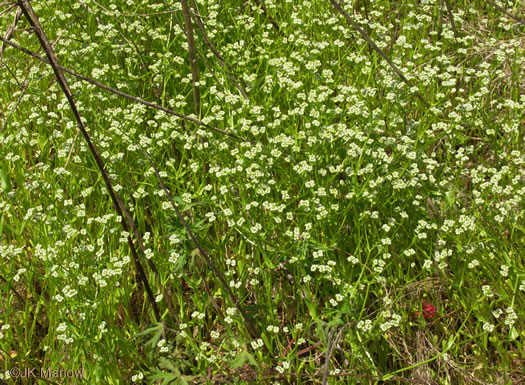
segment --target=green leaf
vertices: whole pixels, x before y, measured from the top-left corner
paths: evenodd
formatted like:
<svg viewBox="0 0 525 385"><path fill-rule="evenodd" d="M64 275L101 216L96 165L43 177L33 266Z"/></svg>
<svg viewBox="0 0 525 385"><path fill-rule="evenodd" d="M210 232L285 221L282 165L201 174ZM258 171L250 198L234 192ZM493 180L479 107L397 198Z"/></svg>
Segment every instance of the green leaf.
<svg viewBox="0 0 525 385"><path fill-rule="evenodd" d="M162 381L161 385L167 385L173 381L174 381L180 378L180 375L169 373L162 372L158 372L158 373L151 376L149 376L149 379L153 381L157 381L162 380Z"/></svg>
<svg viewBox="0 0 525 385"><path fill-rule="evenodd" d="M253 356L252 354L248 353L246 353L247 358L249 362L252 366L259 367L259 363L257 361Z"/></svg>
<svg viewBox="0 0 525 385"><path fill-rule="evenodd" d="M160 368L170 370L170 371L175 373L179 373L179 371L172 361L164 357L161 357L159 360L159 366Z"/></svg>
<svg viewBox="0 0 525 385"><path fill-rule="evenodd" d="M450 206L454 205L456 198L456 190L454 186L451 186L447 192L445 196L446 201L449 206Z"/></svg>
<svg viewBox="0 0 525 385"><path fill-rule="evenodd" d="M154 326L151 327L146 329L142 332L131 336L133 338L140 336L144 336L149 334L157 332L160 330L162 330L162 323L158 322L160 323L155 323Z"/></svg>
<svg viewBox="0 0 525 385"><path fill-rule="evenodd" d="M3 169L0 169L0 191L10 191L11 189L10 183L9 182L9 178L6 172L5 173Z"/></svg>
<svg viewBox="0 0 525 385"><path fill-rule="evenodd" d="M236 369L242 366L245 362L247 358L247 352L245 351L241 351L243 352L238 353L233 360L230 361L230 365L231 369Z"/></svg>
<svg viewBox="0 0 525 385"><path fill-rule="evenodd" d="M266 347L270 350L271 350L271 345L270 341L265 333L262 333L261 336L261 338L265 344Z"/></svg>

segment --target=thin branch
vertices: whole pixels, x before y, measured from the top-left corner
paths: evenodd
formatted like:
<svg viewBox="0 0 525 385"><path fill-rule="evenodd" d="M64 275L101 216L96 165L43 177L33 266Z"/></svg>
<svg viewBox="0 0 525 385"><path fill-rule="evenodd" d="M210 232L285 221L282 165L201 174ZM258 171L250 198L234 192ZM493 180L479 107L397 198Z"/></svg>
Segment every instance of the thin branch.
<svg viewBox="0 0 525 385"><path fill-rule="evenodd" d="M55 63L56 68L73 76L96 86L109 92L133 101L137 103L142 104L154 109L162 111L169 115L175 116L184 120L186 120L208 129L234 138L246 142L252 142L252 141L237 135L209 125L197 119L181 114L169 109L156 104L152 103L110 87L104 84L80 74L70 69L64 67L57 63ZM50 64L49 60L17 44L7 40L0 36L0 41L6 42L9 45L31 56L40 60L45 63Z"/></svg>
<svg viewBox="0 0 525 385"><path fill-rule="evenodd" d="M219 53L214 45L209 39L200 16L195 0L191 0L191 4L194 11L193 13L194 19L201 32L201 33L206 44L210 49L212 52L222 64L223 65L225 64L225 60Z"/></svg>
<svg viewBox="0 0 525 385"><path fill-rule="evenodd" d="M6 9L1 12L0 11L0 16L4 15L4 14L9 12L17 6L16 3L9 3L4 4L9 6Z"/></svg>
<svg viewBox="0 0 525 385"><path fill-rule="evenodd" d="M191 5L194 10L193 15L194 20L199 28L202 34L204 40L206 44L218 59L220 64L225 70L227 76L237 88L243 97L248 101L248 95L241 86L234 78L229 72L233 72L224 59L217 51L216 49L209 39L207 35L202 22L199 16L197 6L194 0L190 0L192 1ZM211 72L215 80L220 88L223 89L223 87L215 75L213 70L210 65L208 65L206 58L197 51L198 56L204 63ZM163 1L164 5L172 12L172 16L180 27L184 30L181 22L176 15L175 10L164 0Z"/></svg>
<svg viewBox="0 0 525 385"><path fill-rule="evenodd" d="M147 64L142 54L133 40L131 39L128 40L124 34L124 33L119 30L120 31L118 31L121 36L128 44L129 45L133 46L134 49L139 57L143 67L149 77L152 84L155 90L157 98L161 97L162 93L159 86L155 82L148 65Z"/></svg>
<svg viewBox="0 0 525 385"><path fill-rule="evenodd" d="M282 33L282 32L278 23L269 15L268 14L265 6L263 0L253 0L257 5L263 12L265 16L270 22L273 26L278 32Z"/></svg>
<svg viewBox="0 0 525 385"><path fill-rule="evenodd" d="M26 70L26 76L24 80L20 94L17 99L14 106L12 107L12 111L10 115L14 113L17 109L21 102L29 86L29 78L31 71L32 67ZM7 126L8 120L7 115L2 124L0 131L2 131ZM0 113L2 117L14 100L9 102L5 108ZM60 37L51 44L52 48L54 48L60 39ZM38 68L41 68L43 62L38 63Z"/></svg>
<svg viewBox="0 0 525 385"><path fill-rule="evenodd" d="M159 182L179 220L183 225L192 242L199 252L199 254L217 277L220 281L225 291L239 311L245 322L245 325L252 338L259 338L260 334L257 332L239 300L231 290L223 275L216 266L208 254L201 245L189 227L189 226L179 210L175 204L169 191L164 183L156 165L146 151L145 151L139 143L138 146L152 167L156 175Z"/></svg>
<svg viewBox="0 0 525 385"><path fill-rule="evenodd" d="M456 39L459 37L458 34L455 24L454 17L452 11L451 5L449 0L445 0L445 3L450 20L451 24L451 27L453 31L454 35Z"/></svg>
<svg viewBox="0 0 525 385"><path fill-rule="evenodd" d="M193 28L192 24L191 19L190 9L188 4L188 0L181 0L182 9L183 13L186 30L186 34L189 54L190 64L192 79L192 84L194 104L194 111L196 116L199 117L200 115L200 93L198 85L199 79L199 75L197 59L197 52L194 39Z"/></svg>
<svg viewBox="0 0 525 385"><path fill-rule="evenodd" d="M28 21L32 25L41 45L45 52L49 63L52 67L55 74L56 78L66 97L77 122L78 126L84 137L101 173L112 201L118 214L121 218L121 223L124 230L129 233L130 228L135 229L134 222L121 199L115 191L105 168L105 164L93 142L83 123L73 95L68 85L67 81L58 64L58 60L41 25L28 0L19 0L18 3ZM139 277L146 291L157 321L161 319L160 313L143 267L141 263L133 241L128 233L128 244L133 254L135 267Z"/></svg>
<svg viewBox="0 0 525 385"><path fill-rule="evenodd" d="M296 356L300 356L309 352L310 351L323 344L323 342L321 341L319 341L314 344L297 352L296 355Z"/></svg>
<svg viewBox="0 0 525 385"><path fill-rule="evenodd" d="M74 138L67 156L66 161L64 167L64 169L67 169L67 166L68 164L77 139L80 132L80 131L78 128Z"/></svg>
<svg viewBox="0 0 525 385"><path fill-rule="evenodd" d="M7 30L5 35L5 39L9 40L13 37L16 26L22 14L21 8L17 8L13 23L9 26ZM4 41L2 45L0 48L0 62L2 59L3 53L7 44Z"/></svg>
<svg viewBox="0 0 525 385"><path fill-rule="evenodd" d="M438 34L438 39L441 39L442 32L443 26L443 10L442 12L444 0L440 0L439 9L439 15Z"/></svg>
<svg viewBox="0 0 525 385"><path fill-rule="evenodd" d="M523 19L510 13L503 8L496 4L494 1L490 0L486 0L487 2L488 3L505 14L509 17L522 24L525 24L525 19Z"/></svg>
<svg viewBox="0 0 525 385"><path fill-rule="evenodd" d="M329 0L339 13L341 13L348 23L352 26L360 33L362 37L380 56L384 58L393 70L410 89L413 87L411 83L403 74L399 69L392 61L373 41L368 35L355 21L341 6L338 2L334 0ZM420 93L417 90L414 94L422 101L425 106L430 107L430 105Z"/></svg>
<svg viewBox="0 0 525 385"><path fill-rule="evenodd" d="M13 74L13 72L8 64L4 64L5 67L8 71L12 77L18 85L18 86L22 88L23 86L23 84L21 84L18 78L14 72Z"/></svg>
<svg viewBox="0 0 525 385"><path fill-rule="evenodd" d="M191 0L191 4L194 11L193 13L193 17L202 35L204 42L219 61L220 65L225 69L227 75L244 98L246 100L248 100L248 96L246 92L240 84L233 77L230 72L232 72L230 66L226 63L225 59L221 56L214 45L209 39L202 21L198 12L197 3L196 5L195 0Z"/></svg>

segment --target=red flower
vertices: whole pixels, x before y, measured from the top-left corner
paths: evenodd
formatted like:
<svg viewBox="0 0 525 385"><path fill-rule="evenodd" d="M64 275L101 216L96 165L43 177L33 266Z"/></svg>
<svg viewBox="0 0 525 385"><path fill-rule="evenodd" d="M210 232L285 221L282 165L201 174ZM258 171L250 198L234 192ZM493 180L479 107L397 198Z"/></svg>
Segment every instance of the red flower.
<svg viewBox="0 0 525 385"><path fill-rule="evenodd" d="M425 321L428 321L435 317L437 309L436 308L433 304L422 301L422 305L423 315ZM418 317L420 313L416 312L413 314L414 318Z"/></svg>

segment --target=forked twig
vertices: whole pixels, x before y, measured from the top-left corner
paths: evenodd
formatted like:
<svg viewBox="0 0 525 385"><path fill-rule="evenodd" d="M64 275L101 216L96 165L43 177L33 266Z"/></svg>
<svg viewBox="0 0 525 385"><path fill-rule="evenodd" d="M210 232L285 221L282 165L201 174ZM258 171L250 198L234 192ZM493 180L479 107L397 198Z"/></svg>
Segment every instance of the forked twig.
<svg viewBox="0 0 525 385"><path fill-rule="evenodd" d="M325 359L324 373L322 383L323 385L327 385L328 383L329 365L330 361L334 348L339 342L344 331L351 324L347 324L342 327L335 338L336 339L330 339L333 334L333 330L329 332L327 344L327 349Z"/></svg>
<svg viewBox="0 0 525 385"><path fill-rule="evenodd" d="M76 120L78 126L84 137L100 171L118 215L122 218L121 223L124 231L128 232L128 244L133 254L135 267L139 278L144 286L149 300L153 309L156 320L160 321L161 317L145 272L137 252L129 231L135 229L134 222L121 199L115 191L105 168L105 164L85 127L78 110L76 104L74 97L68 85L67 81L58 64L58 60L38 19L28 0L18 0L18 4L27 20L32 25L41 45L45 52L49 63L52 67L58 82L69 103Z"/></svg>
<svg viewBox="0 0 525 385"><path fill-rule="evenodd" d="M205 29L202 21L200 17L198 9L195 0L191 0L191 4L194 12L193 13L194 19L201 32L201 33L206 44L210 49L212 52L223 65L225 64L225 59L221 56L212 42L210 41Z"/></svg>
<svg viewBox="0 0 525 385"><path fill-rule="evenodd" d="M355 21L341 6L338 2L334 0L329 0L332 4L341 15L345 18L347 22L359 32L364 40L382 57L383 57L394 71L409 88L413 88L411 83L403 74L399 69L392 61L373 41L368 35ZM418 97L425 106L430 107L430 105L420 93L417 90L414 94Z"/></svg>
<svg viewBox="0 0 525 385"><path fill-rule="evenodd" d="M9 12L16 7L17 7L16 2L11 2L13 3L9 3L1 4L8 7L4 10L0 12L0 16L4 15L4 14Z"/></svg>

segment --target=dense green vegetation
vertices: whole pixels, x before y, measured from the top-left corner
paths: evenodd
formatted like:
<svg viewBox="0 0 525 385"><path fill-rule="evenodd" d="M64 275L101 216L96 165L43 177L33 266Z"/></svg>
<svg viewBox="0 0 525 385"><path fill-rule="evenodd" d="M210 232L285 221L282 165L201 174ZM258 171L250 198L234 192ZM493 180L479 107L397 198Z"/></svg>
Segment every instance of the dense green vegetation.
<svg viewBox="0 0 525 385"><path fill-rule="evenodd" d="M143 0L42 0L31 4L62 66L163 109L147 106L65 73L81 118L130 217L117 212L97 163L50 65L4 42L0 66L0 368L2 379L14 384L81 383L75 378L17 378L13 368L84 369L86 384L363 384L374 383L441 384L525 384L525 205L524 90L525 10L522 1L442 1L304 0ZM25 14L18 14L15 2L0 4L0 36L41 56L46 55Z"/></svg>

